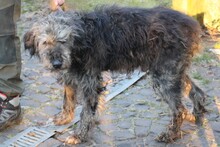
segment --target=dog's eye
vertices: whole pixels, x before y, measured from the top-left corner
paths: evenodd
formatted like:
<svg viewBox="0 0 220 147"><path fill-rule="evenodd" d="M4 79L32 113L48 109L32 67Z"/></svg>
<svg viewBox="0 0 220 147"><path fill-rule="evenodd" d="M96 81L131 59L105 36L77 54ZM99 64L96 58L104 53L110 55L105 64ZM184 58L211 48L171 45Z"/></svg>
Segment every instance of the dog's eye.
<svg viewBox="0 0 220 147"><path fill-rule="evenodd" d="M59 41L59 43L64 44L66 42L64 41Z"/></svg>
<svg viewBox="0 0 220 147"><path fill-rule="evenodd" d="M47 42L45 41L41 44L46 45Z"/></svg>

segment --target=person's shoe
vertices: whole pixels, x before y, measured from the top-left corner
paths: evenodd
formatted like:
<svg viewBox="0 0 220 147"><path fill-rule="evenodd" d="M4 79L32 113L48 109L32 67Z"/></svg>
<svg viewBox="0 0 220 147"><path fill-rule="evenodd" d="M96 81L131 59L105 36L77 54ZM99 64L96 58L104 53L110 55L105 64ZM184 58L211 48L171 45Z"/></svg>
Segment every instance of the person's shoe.
<svg viewBox="0 0 220 147"><path fill-rule="evenodd" d="M0 130L2 130L8 127L9 126L14 124L18 122L21 111L21 110L20 104L17 106L12 105L9 101L13 101L13 99L10 99L6 97L6 99L3 99L4 94L0 93Z"/></svg>

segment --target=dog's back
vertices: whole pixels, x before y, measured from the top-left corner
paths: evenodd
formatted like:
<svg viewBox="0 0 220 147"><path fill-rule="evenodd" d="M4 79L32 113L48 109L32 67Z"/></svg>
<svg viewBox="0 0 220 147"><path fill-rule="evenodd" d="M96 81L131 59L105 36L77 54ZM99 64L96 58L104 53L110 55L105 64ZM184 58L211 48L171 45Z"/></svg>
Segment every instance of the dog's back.
<svg viewBox="0 0 220 147"><path fill-rule="evenodd" d="M114 6L105 7L100 7L89 13L84 13L82 19L85 24L84 28L86 33L84 39L88 40L86 45L91 56L96 57L97 63L99 63L100 68L115 70L122 70L121 66L124 66L125 71L131 71L135 68L140 66L144 70L148 69L159 60L161 55L166 55L166 58L180 58L180 56L184 56L188 58L194 55L198 50L200 28L198 23L191 18L179 12L167 8L159 7L150 9L138 8L126 8Z"/></svg>

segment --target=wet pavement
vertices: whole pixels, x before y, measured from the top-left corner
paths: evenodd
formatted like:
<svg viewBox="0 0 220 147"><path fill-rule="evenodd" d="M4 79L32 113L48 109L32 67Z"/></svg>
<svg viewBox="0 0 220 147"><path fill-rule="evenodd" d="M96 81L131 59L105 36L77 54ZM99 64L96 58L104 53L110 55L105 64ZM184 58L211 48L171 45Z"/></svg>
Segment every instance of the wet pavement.
<svg viewBox="0 0 220 147"><path fill-rule="evenodd" d="M160 143L156 142L154 139L159 133L165 130L171 118L169 108L161 99L156 97L152 89L150 80L146 77L142 78L137 82L110 101L106 105L106 109L100 117L98 124L92 131L88 142L77 145L75 146L95 146L99 147L112 146L125 147L136 146L175 147L190 146L197 147L202 146L206 147L208 146L215 147L220 146L220 72L220 62L213 53L206 51L196 58L193 63L190 74L194 80L210 97L208 98L206 108L210 111L206 115L204 126L199 127L194 124L186 122L182 125L182 138L170 144ZM25 86L25 90L21 98L22 114L22 121L18 124L0 132L0 144L26 129L32 126L41 126L51 117L61 111L63 96L63 87L56 83L56 79L46 70L44 69L36 58L31 58L27 53L23 52L22 55L23 63L22 72L22 76ZM70 130L68 130L61 134L57 134L39 145L40 147L57 146L68 146L70 145L65 145L60 141L67 137ZM183 100L188 109L192 110L192 105L189 99L185 98ZM212 46L215 43L211 41L204 44L206 49ZM206 53L208 57L204 56Z"/></svg>

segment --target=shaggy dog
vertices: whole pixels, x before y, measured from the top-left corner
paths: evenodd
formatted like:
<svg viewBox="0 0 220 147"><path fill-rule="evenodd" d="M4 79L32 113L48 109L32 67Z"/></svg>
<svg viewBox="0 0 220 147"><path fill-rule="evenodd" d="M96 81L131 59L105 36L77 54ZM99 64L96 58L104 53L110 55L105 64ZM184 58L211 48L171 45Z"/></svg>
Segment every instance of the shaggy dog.
<svg viewBox="0 0 220 147"><path fill-rule="evenodd" d="M94 124L95 120L95 116L99 103L99 98L102 93L102 81L101 72L108 70L130 73L136 69L147 72L152 77L153 87L155 91L169 106L172 111L173 117L171 122L166 132L160 134L157 139L158 141L169 142L181 137L180 128L184 119L195 119L196 123L201 124L204 112L206 112L204 105L205 95L202 90L193 83L187 74L187 70L191 64L192 58L199 50L199 46L200 26L195 20L179 12L166 8L160 7L148 9L142 8L135 8L112 6L105 6L97 8L91 12L56 12L46 17L41 19L25 34L24 39L25 49L29 50L31 55L35 55L39 57L45 67L51 71L61 73L64 83L64 102L62 112L55 116L54 121L55 125L61 125L69 123L73 119L75 104L80 102L83 107L81 114L80 126L77 129L74 134L66 139L66 143L76 144L86 140L88 136L88 132ZM188 96L194 104L193 115L188 112L180 100L184 96Z"/></svg>

